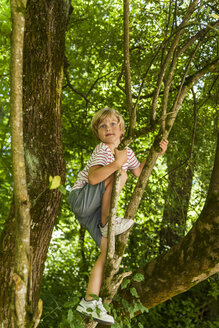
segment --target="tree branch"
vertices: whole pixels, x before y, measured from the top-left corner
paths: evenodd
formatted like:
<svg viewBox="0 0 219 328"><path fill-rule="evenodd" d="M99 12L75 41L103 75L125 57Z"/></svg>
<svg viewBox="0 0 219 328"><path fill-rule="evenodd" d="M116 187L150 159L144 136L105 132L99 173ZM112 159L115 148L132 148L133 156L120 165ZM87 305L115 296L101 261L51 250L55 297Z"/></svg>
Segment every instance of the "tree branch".
<svg viewBox="0 0 219 328"><path fill-rule="evenodd" d="M174 56L169 73L167 79L166 83L165 81L165 86L163 100L162 116L166 117L165 116L167 112L167 108L169 95L170 86L172 82L173 75L177 60L178 57L175 53ZM178 93L176 97L175 103L177 103L183 84L184 85L186 77L193 59L201 43L201 41L199 41L192 55L193 56L190 56L187 66L184 73ZM165 132L165 126L166 120L163 120L161 125L161 129L164 134ZM174 109L171 110L174 111Z"/></svg>
<svg viewBox="0 0 219 328"><path fill-rule="evenodd" d="M162 83L167 69L169 65L171 59L178 44L184 29L183 29L186 24L194 11L196 6L198 2L198 0L196 0L191 3L189 7L186 15L183 21L180 25L178 30L172 43L170 49L167 54L165 61L161 69L158 79L157 84L157 88L156 88L152 103L151 119L152 125L156 118L156 112L158 99Z"/></svg>
<svg viewBox="0 0 219 328"><path fill-rule="evenodd" d="M114 270L113 269L113 259L115 251L115 233L114 235L115 229L115 221L117 209L117 206L119 198L120 191L121 173L121 169L114 173L114 180L111 198L111 204L109 218L108 227L108 231L107 252L107 259L105 267L105 283L106 285L108 281L113 275Z"/></svg>
<svg viewBox="0 0 219 328"><path fill-rule="evenodd" d="M125 88L127 105L130 116L130 123L128 135L130 136L133 135L136 123L136 108L133 108L132 96L131 87L131 82L130 63L130 59L129 38L129 0L124 0L124 61L125 81Z"/></svg>
<svg viewBox="0 0 219 328"><path fill-rule="evenodd" d="M115 233L114 235L115 227L115 220L120 190L121 174L121 169L116 171L114 175L114 180L111 199L111 205L109 219L108 223L109 227L108 232L107 258L105 266L105 274L103 290L104 295L107 296L110 289L110 286L115 274L118 270L118 266L114 266L115 244ZM136 110L133 110L131 88L130 66L129 51L129 0L124 0L124 59L125 81L125 87L127 104L130 115L130 122L127 140L128 138L131 142L134 131L136 122ZM113 299L111 298L112 294L110 292L110 298L109 303ZM120 149L124 146L124 142L119 148ZM114 287L114 293L115 291L115 285Z"/></svg>
<svg viewBox="0 0 219 328"><path fill-rule="evenodd" d="M194 86L200 78L207 73L214 71L217 67L219 60L216 59L216 60L211 63L208 64L203 68L199 71L194 74L187 79L187 83L183 85L183 80L180 86L179 90L171 111L175 113L176 113L171 116L167 118L166 126L167 130L171 129L173 124L172 123L172 119L174 123L174 121L177 113L188 91L192 88L193 84Z"/></svg>
<svg viewBox="0 0 219 328"><path fill-rule="evenodd" d="M184 27L179 28L165 40L161 44L156 51L149 64L146 71L142 77L142 81L139 90L138 95L132 95L132 98L136 99L136 101L134 107L137 108L138 102L142 99L146 99L154 97L155 95L156 90L152 93L141 96L143 89L144 84L148 73L150 70L151 66L158 55L161 49L163 49L165 46L169 41L179 30L187 28L189 25L185 25ZM187 50L196 40L200 38L200 39L204 38L211 28L215 28L219 25L219 21L218 21L214 23L201 30L188 41L183 47L178 50L176 54L176 58L180 58L178 57ZM121 87L119 83L123 74L124 69L124 67L118 77L116 85L125 93L125 89ZM177 88L170 88L169 93L173 92L177 90ZM164 91L160 91L160 95L164 95ZM195 24L190 24L190 25L194 25Z"/></svg>
<svg viewBox="0 0 219 328"><path fill-rule="evenodd" d="M67 86L74 92L83 98L86 102L87 103L88 103L91 101L87 98L88 97L73 87L71 83L69 75L67 69L68 65L66 57L65 58L64 73L66 78Z"/></svg>
<svg viewBox="0 0 219 328"><path fill-rule="evenodd" d="M102 76L98 76L98 77L91 86L89 90L86 95L86 97L88 97L90 93L93 89L97 83L99 81L112 73L112 71L108 73L107 73Z"/></svg>
<svg viewBox="0 0 219 328"><path fill-rule="evenodd" d="M120 73L117 79L116 85L125 95L126 92L124 88L120 85L120 82L122 78L124 71L124 65L123 65Z"/></svg>
<svg viewBox="0 0 219 328"><path fill-rule="evenodd" d="M12 30L11 68L11 122L12 144L12 163L14 186L15 212L16 227L15 238L15 259L13 279L13 300L11 305L14 310L14 321L13 325L21 328L25 328L27 312L26 304L28 297L29 262L30 238L30 203L27 189L26 170L24 151L23 130L23 48L24 40L25 20L26 0L21 1L11 0Z"/></svg>

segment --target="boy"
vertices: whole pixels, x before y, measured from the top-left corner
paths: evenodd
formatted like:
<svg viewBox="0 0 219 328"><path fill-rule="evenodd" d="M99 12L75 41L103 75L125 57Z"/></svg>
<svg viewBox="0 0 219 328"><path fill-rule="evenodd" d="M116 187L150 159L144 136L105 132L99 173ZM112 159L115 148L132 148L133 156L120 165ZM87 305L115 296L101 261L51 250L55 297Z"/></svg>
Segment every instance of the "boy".
<svg viewBox="0 0 219 328"><path fill-rule="evenodd" d="M91 129L100 142L93 152L84 170L79 173L78 178L72 189L69 198L71 208L79 222L87 229L99 247L101 252L91 272L85 298L81 300L76 310L80 313L88 317L92 314L93 319L99 322L112 325L114 321L113 317L108 314L103 306L101 298L97 301L91 295L99 295L100 290L103 279L105 262L107 249L107 238L108 220L113 182L113 173L117 170L122 167L122 172L120 192L127 181L127 168L137 177L139 177L145 162L139 163L132 150L128 147L120 151L117 148L121 141L125 130L125 126L123 118L116 110L109 108L104 108L95 114L91 123ZM129 219L116 218L115 235L118 235L128 230L135 222ZM161 154L165 152L169 141L165 140L160 143L161 150Z"/></svg>

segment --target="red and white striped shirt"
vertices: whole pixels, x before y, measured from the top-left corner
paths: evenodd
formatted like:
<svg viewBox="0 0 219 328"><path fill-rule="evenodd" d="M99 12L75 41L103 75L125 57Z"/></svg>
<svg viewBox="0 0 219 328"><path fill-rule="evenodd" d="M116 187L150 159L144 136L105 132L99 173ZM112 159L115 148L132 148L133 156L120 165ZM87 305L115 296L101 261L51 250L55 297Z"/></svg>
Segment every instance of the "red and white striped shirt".
<svg viewBox="0 0 219 328"><path fill-rule="evenodd" d="M105 144L101 142L101 143L97 145L92 154L86 166L78 175L77 181L75 183L72 189L82 188L87 182L88 184L88 174L90 167L98 165L105 166L111 163L115 160L115 158L110 148ZM135 156L133 151L128 147L126 147L127 151L128 159L127 161L122 167L123 170L127 171L127 169L134 169L138 167L139 167L140 163L139 162Z"/></svg>

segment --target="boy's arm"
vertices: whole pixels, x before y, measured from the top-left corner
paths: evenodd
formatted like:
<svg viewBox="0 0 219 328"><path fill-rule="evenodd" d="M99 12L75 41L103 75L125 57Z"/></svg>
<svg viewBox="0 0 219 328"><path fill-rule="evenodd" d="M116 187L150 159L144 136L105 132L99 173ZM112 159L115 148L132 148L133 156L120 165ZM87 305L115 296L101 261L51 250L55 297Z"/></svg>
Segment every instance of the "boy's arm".
<svg viewBox="0 0 219 328"><path fill-rule="evenodd" d="M115 149L115 161L105 166L96 165L91 167L89 170L88 176L88 180L89 184L94 185L106 180L106 179L121 167L127 160L127 150L117 151L119 150Z"/></svg>
<svg viewBox="0 0 219 328"><path fill-rule="evenodd" d="M135 177L139 177L141 173L146 161L142 162L138 168L130 170ZM159 156L160 156L165 153L165 152L167 149L168 144L168 140L164 139L166 140L162 140L159 145L160 145L161 151L159 154Z"/></svg>
<svg viewBox="0 0 219 328"><path fill-rule="evenodd" d="M130 170L132 174L136 177L139 177L141 173L146 161L145 161L141 163L140 162L140 166L134 169L132 169Z"/></svg>

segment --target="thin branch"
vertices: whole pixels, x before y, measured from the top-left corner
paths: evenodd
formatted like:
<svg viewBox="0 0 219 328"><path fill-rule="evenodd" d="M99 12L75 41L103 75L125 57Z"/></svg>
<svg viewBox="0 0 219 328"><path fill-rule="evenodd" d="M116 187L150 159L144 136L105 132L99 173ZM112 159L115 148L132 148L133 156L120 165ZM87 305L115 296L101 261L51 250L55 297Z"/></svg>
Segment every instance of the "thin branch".
<svg viewBox="0 0 219 328"><path fill-rule="evenodd" d="M140 99L146 99L154 97L155 95L156 90L149 94L143 95L141 95L142 93L146 78L149 71L154 61L158 55L161 49L163 49L165 46L169 41L178 31L186 28L195 24L189 24L182 27L178 28L174 33L169 36L168 39L164 40L160 45L156 51L149 64L146 71L142 77L142 81L139 90L138 95L132 95L132 98L136 99L136 100L134 107L136 109ZM211 25L211 28L215 28L219 25L219 21L218 21L214 23L201 30L188 41L183 47L178 50L176 54L177 58L188 49L188 47L192 45L198 38L203 38L209 31ZM116 85L118 87L122 90L123 93L125 93L125 89L118 83L120 82L124 72L124 66L123 66L117 80ZM177 90L177 86L176 88L170 88L169 93L170 93ZM164 95L164 90L160 91L160 95Z"/></svg>
<svg viewBox="0 0 219 328"><path fill-rule="evenodd" d="M190 39L182 48L178 50L177 55L178 57L187 50L189 46L193 44L197 39L205 37L206 35L209 31L212 28L216 28L219 24L219 21L218 21L214 23L210 25L209 25L205 28L201 30L195 35L191 38ZM210 27L211 25L211 28Z"/></svg>
<svg viewBox="0 0 219 328"><path fill-rule="evenodd" d="M179 56L180 52L176 52L175 50L174 54L170 69L167 75L167 79L165 82L164 94L163 98L162 111L162 116L165 117L167 110L169 96L170 88L173 78L174 71L177 63L177 60ZM189 60L188 64L183 77L181 85L179 89L180 91L181 86L185 83L185 79L189 70L190 66L195 55L202 42L202 38L198 43L192 55ZM163 132L164 134L165 129L165 125L166 121L164 119L161 124L161 129Z"/></svg>
<svg viewBox="0 0 219 328"><path fill-rule="evenodd" d="M131 82L130 63L130 59L129 38L129 0L124 0L124 61L125 81L125 85L126 97L127 105L130 116L130 124L129 128L128 135L132 135L134 131L136 123L136 108L133 108L132 96L131 87Z"/></svg>
<svg viewBox="0 0 219 328"><path fill-rule="evenodd" d="M134 106L134 111L136 111L138 103L141 98L141 94L143 90L144 85L147 75L150 70L151 67L154 61L158 55L160 51L161 47L162 46L160 46L155 54L152 58L145 73L142 78L142 81L140 86L139 91L137 96L137 99ZM133 98L136 98L136 97L133 96Z"/></svg>
<svg viewBox="0 0 219 328"><path fill-rule="evenodd" d="M215 62L206 66L206 67L195 74L194 74L192 80L191 78L189 82L185 87L184 83L189 69L193 59L200 45L201 41L200 40L195 49L195 50L188 63L182 79L181 84L180 86L171 111L176 112L178 112L179 109L189 89L191 89L194 84L199 80L201 76L208 72L210 70L215 68ZM169 130L170 125L172 127L172 123L170 124L170 123L173 118L173 123L175 119L173 116L169 118L167 124Z"/></svg>
<svg viewBox="0 0 219 328"><path fill-rule="evenodd" d="M164 34L164 39L163 43L165 44L167 39L168 39L167 34L168 36L168 30L170 22L171 13L172 5L172 0L171 0L169 4L168 19L167 18L166 28ZM163 66L164 56L166 49L165 47L162 47L161 60L161 66Z"/></svg>
<svg viewBox="0 0 219 328"><path fill-rule="evenodd" d="M120 84L120 82L124 73L124 65L123 65L120 73L117 79L116 85L119 89L123 91L125 95L125 90Z"/></svg>
<svg viewBox="0 0 219 328"><path fill-rule="evenodd" d="M86 95L86 97L88 97L90 93L94 88L98 81L99 81L112 73L114 72L112 71L110 72L109 72L105 74L102 76L98 76L98 77L91 86L89 90Z"/></svg>
<svg viewBox="0 0 219 328"><path fill-rule="evenodd" d="M175 0L175 8L173 17L172 30L174 29L174 24L176 28L177 26L177 11L178 7L177 0Z"/></svg>
<svg viewBox="0 0 219 328"><path fill-rule="evenodd" d="M192 134L191 146L190 147L189 160L191 160L193 156L194 150L195 139L197 124L197 118L198 112L197 101L196 94L193 87L191 89L193 95L194 105L193 109L194 111L194 120Z"/></svg>
<svg viewBox="0 0 219 328"><path fill-rule="evenodd" d="M178 57L176 55L176 51L174 51L173 58L171 63L170 68L167 74L166 73L167 77L168 78L164 79L164 90L162 102L162 117L165 117L167 112L168 101L169 97L170 87L172 83L174 71L176 66ZM161 123L161 129L164 133L165 129L165 125L166 121L164 119Z"/></svg>
<svg viewBox="0 0 219 328"><path fill-rule="evenodd" d="M177 51L176 56L177 58L188 49L188 47L194 43L197 39L202 38L209 32L211 25L211 28L215 28L219 25L219 21L218 21L214 23L201 30L195 35L181 48ZM140 89L142 91L144 80L145 82L145 78L154 60L158 54L160 50L160 49L164 47L168 40L165 40L160 46L158 50L157 49L157 54L153 57L149 66L145 74L145 76L143 76L143 80ZM155 91L147 95L141 96L140 95L140 91L138 95L138 96L133 95L133 98L137 98L137 102L138 101L141 99L147 99L155 96ZM170 88L169 92L172 92L177 90L177 88L173 88L173 89ZM160 91L160 95L164 95L164 91ZM184 29L190 25L187 25L183 27ZM174 35L174 34L169 37L169 39Z"/></svg>
<svg viewBox="0 0 219 328"><path fill-rule="evenodd" d="M167 69L173 54L178 44L182 34L185 26L190 18L195 9L196 5L198 2L198 0L195 0L195 1L191 3L189 7L186 15L182 23L180 24L178 32L176 34L169 51L168 51L165 62L161 69L158 79L157 84L157 88L156 88L152 103L151 122L153 123L156 118L156 111L158 99L162 83Z"/></svg>
<svg viewBox="0 0 219 328"><path fill-rule="evenodd" d="M172 172L176 171L177 170L185 165L190 162L191 164L191 160L193 155L194 149L195 137L197 122L197 117L199 109L209 100L211 91L218 77L216 77L216 78L213 82L208 93L208 97L204 99L204 100L198 107L196 96L197 95L193 94L194 100L194 116L193 131L192 135L190 152L188 157L175 167L170 170L157 181L159 181L165 178ZM191 87L192 93L194 93L193 87L192 89ZM194 166L194 163L193 164Z"/></svg>
<svg viewBox="0 0 219 328"><path fill-rule="evenodd" d="M154 92L149 94L139 97L141 98L139 99L148 99L153 97L154 96ZM190 84L190 78L195 74L190 75L192 76L186 77L185 81L184 86L186 86ZM179 90L180 86L179 84L178 86L177 86L173 88L171 88L169 92L171 93L176 91ZM164 90L160 92L160 95L163 95L164 94ZM214 79L214 84L218 78L217 76L215 81ZM134 96L133 97L134 99Z"/></svg>
<svg viewBox="0 0 219 328"><path fill-rule="evenodd" d="M67 86L74 92L83 98L86 102L87 103L88 103L91 101L87 98L88 97L76 89L72 86L68 72L66 67L64 67L64 72L66 79L67 82Z"/></svg>
<svg viewBox="0 0 219 328"><path fill-rule="evenodd" d="M114 173L114 180L111 198L111 202L109 218L108 222L107 249L107 258L105 266L105 280L104 285L107 286L109 285L115 273L113 269L113 263L115 251L115 220L120 190L121 176L121 169ZM128 110L130 115L130 125L129 129L128 136L132 136L135 127L136 121L136 115L132 108L131 80L130 73L130 63L129 40L129 0L124 0L124 60L125 82L125 90ZM121 150L121 144L119 148Z"/></svg>

